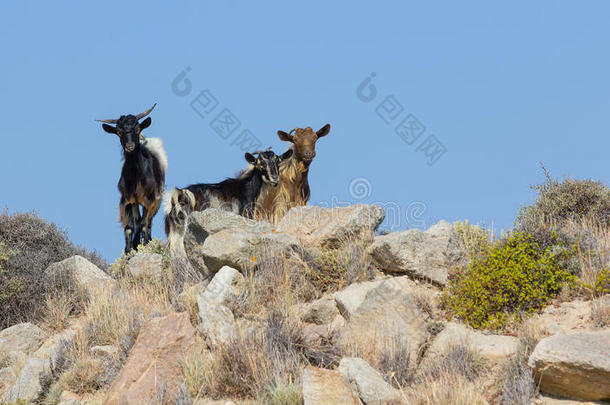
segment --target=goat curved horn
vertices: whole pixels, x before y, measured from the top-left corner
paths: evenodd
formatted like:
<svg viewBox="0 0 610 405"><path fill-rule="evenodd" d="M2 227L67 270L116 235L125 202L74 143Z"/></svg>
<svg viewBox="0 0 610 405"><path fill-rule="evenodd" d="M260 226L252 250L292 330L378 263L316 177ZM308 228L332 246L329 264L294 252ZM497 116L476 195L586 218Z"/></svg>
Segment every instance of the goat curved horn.
<svg viewBox="0 0 610 405"><path fill-rule="evenodd" d="M289 133L289 135L291 135L295 132L297 128L293 128Z"/></svg>
<svg viewBox="0 0 610 405"><path fill-rule="evenodd" d="M157 103L155 103L152 107L144 112L139 114L136 116L137 120L139 120L143 118L152 112L155 107Z"/></svg>
<svg viewBox="0 0 610 405"><path fill-rule="evenodd" d="M94 121L110 124L115 124L119 121L115 119L105 119L103 120L96 120Z"/></svg>

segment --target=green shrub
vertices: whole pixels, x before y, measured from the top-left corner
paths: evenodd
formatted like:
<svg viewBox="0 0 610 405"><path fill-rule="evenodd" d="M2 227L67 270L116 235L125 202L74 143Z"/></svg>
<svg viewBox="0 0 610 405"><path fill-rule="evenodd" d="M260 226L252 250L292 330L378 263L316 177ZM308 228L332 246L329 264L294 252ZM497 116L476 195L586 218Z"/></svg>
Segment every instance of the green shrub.
<svg viewBox="0 0 610 405"><path fill-rule="evenodd" d="M47 286L41 280L44 272L50 264L61 261L74 255L82 255L104 270L108 265L98 254L87 251L70 243L65 232L56 225L38 217L35 213L17 213L10 215L6 212L0 215L0 286L0 330L20 322L38 320L45 307L46 291Z"/></svg>
<svg viewBox="0 0 610 405"><path fill-rule="evenodd" d="M530 313L541 308L560 291L563 286L574 278L558 265L559 256L552 254L549 248L541 248L531 235L515 232L496 242L487 254L474 260L464 269L451 273L448 287L442 297L443 304L450 313L464 320L473 327L495 329L504 326L510 315L523 312Z"/></svg>

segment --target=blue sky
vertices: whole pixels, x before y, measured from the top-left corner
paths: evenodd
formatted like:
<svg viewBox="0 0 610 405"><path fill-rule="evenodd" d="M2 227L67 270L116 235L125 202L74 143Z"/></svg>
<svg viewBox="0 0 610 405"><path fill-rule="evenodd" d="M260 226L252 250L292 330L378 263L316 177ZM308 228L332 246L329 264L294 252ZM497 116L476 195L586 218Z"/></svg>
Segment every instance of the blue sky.
<svg viewBox="0 0 610 405"><path fill-rule="evenodd" d="M281 152L288 146L277 138L276 131L332 123L330 135L320 140L310 174L313 203L379 202L401 213L387 227L427 226L439 219L464 220L510 229L519 207L534 200L529 185L544 180L538 162L544 162L554 176L590 177L609 183L610 39L610 3L601 1L427 2L238 2L234 1L138 2L41 2L7 0L0 3L0 41L2 53L0 89L0 134L2 141L0 205L12 212L34 210L68 230L71 239L112 259L121 253L123 239L117 211L121 151L118 139L102 130L94 120L143 111L158 102L146 135L162 137L169 157L168 186L217 181L234 174L246 165L236 139L245 128L265 145ZM224 140L209 124L226 108L242 123ZM205 89L219 104L203 119L190 105ZM426 131L405 141L394 130L407 117L415 118ZM372 73L376 97L367 103L357 96L357 88ZM434 138L445 152L432 166L424 152ZM187 68L191 89L171 84ZM153 236L164 238L161 211L155 218Z"/></svg>

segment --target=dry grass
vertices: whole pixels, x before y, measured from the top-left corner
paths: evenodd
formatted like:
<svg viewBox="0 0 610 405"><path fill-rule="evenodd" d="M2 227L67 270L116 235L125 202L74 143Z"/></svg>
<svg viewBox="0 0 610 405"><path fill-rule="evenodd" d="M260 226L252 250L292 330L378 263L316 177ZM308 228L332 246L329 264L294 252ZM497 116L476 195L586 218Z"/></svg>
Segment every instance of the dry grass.
<svg viewBox="0 0 610 405"><path fill-rule="evenodd" d="M419 384L411 389L407 390L407 403L414 405L435 405L439 404L448 405L487 405L488 403L480 388L466 378L457 373L446 372L438 376L438 378L425 381Z"/></svg>
<svg viewBox="0 0 610 405"><path fill-rule="evenodd" d="M306 345L300 326L280 312L271 312L268 317L263 328L255 333L242 334L234 341L216 348L213 352L202 349L195 352L183 361L183 375L190 394L195 400L205 397L217 399L223 398L258 399L263 403L282 404L301 403L300 390L301 370L308 364L321 365L315 360L332 358L325 347L314 347ZM335 365L339 357L333 357Z"/></svg>
<svg viewBox="0 0 610 405"><path fill-rule="evenodd" d="M538 388L534 380L531 370L527 364L528 358L538 342L542 337L542 332L538 329L533 321L528 321L524 323L519 332L519 347L517 353L506 361L503 365L496 383L498 392L497 397L497 403L504 405L530 405L535 397L538 393Z"/></svg>
<svg viewBox="0 0 610 405"><path fill-rule="evenodd" d="M593 300L591 306L592 304L591 318L593 322L594 327L601 328L610 327L610 295L606 295L606 296Z"/></svg>

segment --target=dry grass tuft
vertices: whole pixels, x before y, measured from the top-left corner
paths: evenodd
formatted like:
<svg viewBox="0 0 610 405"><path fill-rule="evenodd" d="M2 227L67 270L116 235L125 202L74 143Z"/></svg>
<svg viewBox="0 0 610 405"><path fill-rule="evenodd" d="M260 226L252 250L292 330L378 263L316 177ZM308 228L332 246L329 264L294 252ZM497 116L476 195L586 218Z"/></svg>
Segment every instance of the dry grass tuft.
<svg viewBox="0 0 610 405"><path fill-rule="evenodd" d="M601 328L610 327L610 295L605 296L597 299L592 300L592 309L591 316L594 326L594 327Z"/></svg>
<svg viewBox="0 0 610 405"><path fill-rule="evenodd" d="M538 329L533 321L528 321L523 324L519 333L519 348L517 354L507 360L502 367L496 384L498 388L498 404L530 405L535 397L538 393L538 388L534 380L531 370L527 364L530 355L538 342L542 337L542 332Z"/></svg>
<svg viewBox="0 0 610 405"><path fill-rule="evenodd" d="M434 405L438 404L449 405L487 405L488 402L477 386L472 382L458 373L442 373L438 378L426 381L412 388L407 391L407 403L414 405Z"/></svg>

